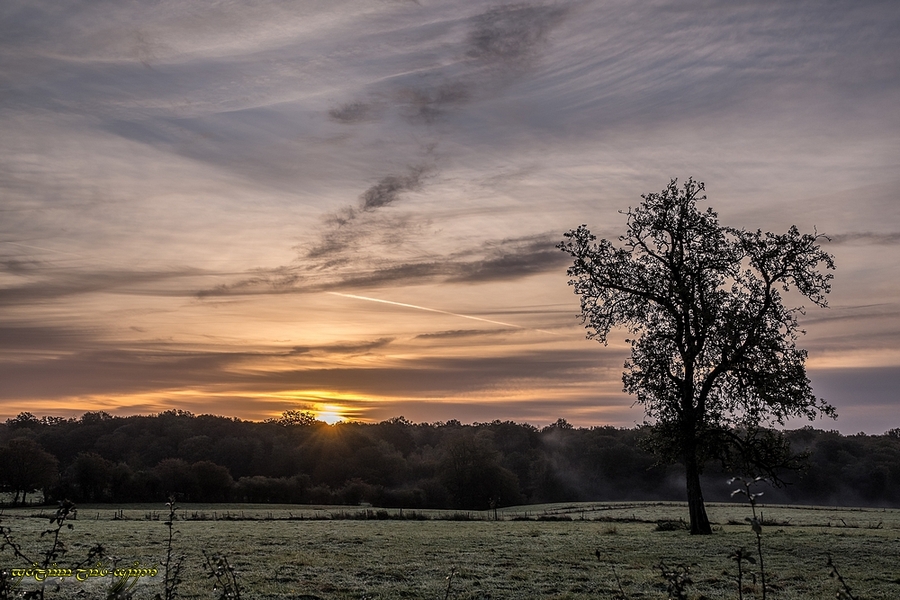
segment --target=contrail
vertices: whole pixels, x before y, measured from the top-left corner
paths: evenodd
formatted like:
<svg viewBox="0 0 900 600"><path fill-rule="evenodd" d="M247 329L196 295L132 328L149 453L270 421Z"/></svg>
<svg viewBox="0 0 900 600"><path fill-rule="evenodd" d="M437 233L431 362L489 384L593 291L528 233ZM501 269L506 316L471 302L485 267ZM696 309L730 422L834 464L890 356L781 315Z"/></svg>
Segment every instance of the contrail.
<svg viewBox="0 0 900 600"><path fill-rule="evenodd" d="M484 322L520 329L529 329L551 335L560 335L553 332L539 329L534 329L518 325L467 315L431 308L410 304L357 295L334 292L326 292L329 294L348 298L368 301L393 305L442 314Z"/></svg>
<svg viewBox="0 0 900 600"><path fill-rule="evenodd" d="M35 249L78 257L79 258L85 258L81 255L64 251L56 250L49 248L19 243L20 242L4 241L4 243L21 247L26 248Z"/></svg>

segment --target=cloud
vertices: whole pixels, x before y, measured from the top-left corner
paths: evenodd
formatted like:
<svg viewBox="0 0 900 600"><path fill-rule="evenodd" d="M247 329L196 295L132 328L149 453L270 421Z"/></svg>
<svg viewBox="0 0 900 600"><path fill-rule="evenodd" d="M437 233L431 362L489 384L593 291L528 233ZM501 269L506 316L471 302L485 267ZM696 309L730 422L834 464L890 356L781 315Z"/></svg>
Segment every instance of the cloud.
<svg viewBox="0 0 900 600"><path fill-rule="evenodd" d="M382 178L379 182L368 189L361 195L362 210L369 211L388 205L397 200L402 192L409 191L415 191L421 187L421 177L428 169L423 166L411 167L408 175L389 175Z"/></svg>
<svg viewBox="0 0 900 600"><path fill-rule="evenodd" d="M428 283L451 283L474 284L515 280L548 272L562 272L569 259L556 249L557 234L548 233L486 241L469 248L438 257L420 257L413 261L392 260L388 257L357 254L357 248L364 247L367 234L340 227L324 234L316 247L307 251L304 258L321 261L268 270L260 270L258 275L198 292L200 298L218 296L346 291L389 286L395 287Z"/></svg>
<svg viewBox="0 0 900 600"><path fill-rule="evenodd" d="M20 325L0 325L0 334L4 334L6 359L0 362L0 380L4 381L0 399L70 397L109 394L164 393L171 390L215 388L219 386L268 390L269 386L259 383L271 375L270 366L260 371L259 366L273 360L281 364L303 364L299 371L320 369L318 362L323 356L332 361L364 355L391 344L395 338L385 337L367 341L341 342L285 348L271 345L246 348L238 351L225 347L220 350L201 349L170 340L130 341L125 348L105 330L55 326Z"/></svg>
<svg viewBox="0 0 900 600"><path fill-rule="evenodd" d="M196 281L199 277L210 275L209 271L193 268L176 268L166 271L132 271L120 269L101 271L82 269L61 269L57 267L40 269L29 266L29 281L0 288L0 306L22 306L31 303L52 301L75 295L102 292L111 292L121 294L160 296L181 296L190 297L196 293ZM23 266L17 263L8 271L15 272Z"/></svg>
<svg viewBox="0 0 900 600"><path fill-rule="evenodd" d="M471 96L469 85L463 81L440 83L432 88L410 88L401 90L397 95L398 101L406 118L414 123L420 122L430 124L435 122L446 113L448 109L461 106L470 100Z"/></svg>
<svg viewBox="0 0 900 600"><path fill-rule="evenodd" d="M91 349L65 353L49 358L0 363L0 377L5 381L0 398L10 400L14 399L74 397L101 394L139 393L189 388L218 381L223 382L235 382L235 376L229 373L230 368L249 357L250 353L181 351L149 348L138 350L110 347L106 343L101 345L95 337Z"/></svg>
<svg viewBox="0 0 900 600"><path fill-rule="evenodd" d="M553 7L521 4L496 7L471 19L471 27L466 40L468 48L466 55L472 58L489 63L517 64L533 57L536 51L546 40L548 32L561 21L566 12L565 8L559 6Z"/></svg>
<svg viewBox="0 0 900 600"><path fill-rule="evenodd" d="M374 364L366 368L341 367L335 368L304 368L265 374L257 384L267 389L326 389L365 396L369 394L375 397L423 397L462 396L466 394L491 390L515 390L524 395L527 388L538 390L548 386L566 385L580 381L591 373L599 374L604 368L620 372L626 354L615 351L594 351L546 349L511 353L504 355L492 355L490 351L467 357L418 356L388 364ZM614 389L621 390L620 377L614 377Z"/></svg>
<svg viewBox="0 0 900 600"><path fill-rule="evenodd" d="M196 296L201 299L209 297L235 295L245 295L287 293L297 290L297 285L303 282L302 276L288 267L277 267L270 269L255 269L256 274L252 277L240 279L231 283L220 284L212 288L206 288L195 292Z"/></svg>
<svg viewBox="0 0 900 600"><path fill-rule="evenodd" d="M392 337L385 337L370 341L361 343L342 343L313 346L296 346L292 348L290 355L303 355L314 354L352 356L363 354L382 348L393 342L396 339Z"/></svg>
<svg viewBox="0 0 900 600"><path fill-rule="evenodd" d="M380 209L395 203L406 193L421 189L424 177L433 169L427 163L408 166L406 174L393 174L384 176L360 195L358 205L347 205L325 215L322 219L324 225L316 242L297 248L302 251L300 260L306 262L306 269L316 271L346 263L359 247L371 246L375 242L390 246L402 244L410 227L408 215L397 215L387 218L374 214Z"/></svg>
<svg viewBox="0 0 900 600"><path fill-rule="evenodd" d="M840 244L881 245L893 245L900 244L900 232L850 232L843 234L832 234L828 236L831 240L823 240L823 243Z"/></svg>
<svg viewBox="0 0 900 600"><path fill-rule="evenodd" d="M377 117L378 110L378 106L372 103L367 103L360 101L354 101L330 109L328 112L329 117L334 121L343 124L352 124L365 122L373 120Z"/></svg>
<svg viewBox="0 0 900 600"><path fill-rule="evenodd" d="M518 4L495 7L465 20L465 37L448 44L423 48L423 54L436 56L431 64L408 73L403 72L384 78L368 88L370 94L388 99L408 123L415 125L432 125L440 121L451 109L459 109L476 100L498 95L513 82L524 75L529 65L546 44L549 32L561 23L569 8L560 6L548 7L537 5ZM381 108L370 102L355 100L331 109L327 113L331 120L344 124L360 123L371 120ZM419 36L435 24L412 26L408 35ZM446 17L440 26L453 30L456 19ZM496 67L504 67L506 71L502 77L497 76Z"/></svg>
<svg viewBox="0 0 900 600"><path fill-rule="evenodd" d="M382 356L376 351L398 342L391 338L298 347L216 351L196 350L168 342L131 343L129 348L118 347L114 341L103 341L94 335L92 344L78 350L76 336L52 356L29 353L26 360L0 362L0 377L4 382L0 395L3 401L15 400L140 395L171 396L173 406L182 399L212 397L221 392L235 393L236 389L252 397L288 391L299 394L305 390L328 390L335 394L367 398L414 398L463 397L468 394L484 394L503 390L503 394L530 397L540 395L541 391L582 386L586 378L594 389L603 389L603 371L618 372L625 357L622 352L548 349L500 353L494 347L465 357L430 355L420 350L400 358ZM63 329L36 334L54 342L68 334ZM343 360L374 353L365 365L341 364ZM615 375L611 389L617 393L622 386ZM21 327L17 333L29 333Z"/></svg>
<svg viewBox="0 0 900 600"><path fill-rule="evenodd" d="M480 336L490 336L502 334L518 333L521 330L509 328L496 328L494 329L462 330L451 330L422 334L417 335L415 339L461 339Z"/></svg>
<svg viewBox="0 0 900 600"><path fill-rule="evenodd" d="M896 409L900 400L900 367L892 367L825 369L811 369L809 375L815 393L836 407L840 417L837 423L845 433L854 433L859 431L882 432L893 427L900 427L900 420L897 416Z"/></svg>
<svg viewBox="0 0 900 600"><path fill-rule="evenodd" d="M448 282L476 283L490 281L514 280L544 272L561 271L570 260L556 249L557 238L550 233L519 238L511 238L483 243L482 250L485 255L483 259L471 261L462 261L456 264L457 272L448 278Z"/></svg>
<svg viewBox="0 0 900 600"><path fill-rule="evenodd" d="M60 353L66 353L76 350L81 351L96 341L96 332L84 328L68 326L51 326L28 323L0 323L0 337L3 341L3 348L0 355L6 355L11 358L23 359L25 355L40 354L56 355Z"/></svg>

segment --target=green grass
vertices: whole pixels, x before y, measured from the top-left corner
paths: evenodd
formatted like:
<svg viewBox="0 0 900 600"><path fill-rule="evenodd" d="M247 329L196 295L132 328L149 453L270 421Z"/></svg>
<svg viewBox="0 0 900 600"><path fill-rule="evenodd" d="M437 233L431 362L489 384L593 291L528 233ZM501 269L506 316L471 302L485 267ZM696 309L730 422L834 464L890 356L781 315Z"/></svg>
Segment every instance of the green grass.
<svg viewBox="0 0 900 600"><path fill-rule="evenodd" d="M546 598L551 599L614 598L618 592L615 574L629 598L665 598L665 585L658 564L691 564L694 598L737 599L735 583L722 571L736 571L727 554L739 547L755 549L755 538L744 518L750 513L747 504L715 504L707 507L716 530L712 536L690 536L684 531L656 531L656 521L685 518L686 506L675 503L587 503L521 507L499 510L500 520L445 521L454 511L420 511L432 520L329 520L329 515L364 515L366 510L353 507L312 507L257 505L182 505L179 514L189 520L176 521L176 549L187 555L180 598L214 598L203 564L202 550L224 553L238 572L246 598L301 599L361 599L444 598L448 575L455 569L449 597L456 599ZM900 598L900 510L760 506L766 524L762 538L772 599L834 599L839 584L828 577L827 556L829 552L856 596L870 600ZM67 559L80 559L94 543L100 542L123 564L161 565L165 554L165 506L128 504L118 508L81 506L74 529L63 534L68 546ZM26 548L45 548L39 535L48 523L34 507L4 511L2 522ZM78 583L72 579L47 598L103 597L101 581ZM142 579L136 598L151 598L162 590L162 576ZM7 549L0 557L3 567L21 567ZM744 598L754 598L754 587L747 578ZM522 520L549 516L573 519L554 521ZM468 513L470 518L489 519L489 513Z"/></svg>

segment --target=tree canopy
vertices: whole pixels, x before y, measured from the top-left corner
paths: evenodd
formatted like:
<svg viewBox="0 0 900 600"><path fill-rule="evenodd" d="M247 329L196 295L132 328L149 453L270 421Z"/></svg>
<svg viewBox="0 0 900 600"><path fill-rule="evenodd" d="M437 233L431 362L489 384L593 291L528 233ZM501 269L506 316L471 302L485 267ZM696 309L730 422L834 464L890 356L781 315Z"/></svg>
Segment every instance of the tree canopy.
<svg viewBox="0 0 900 600"><path fill-rule="evenodd" d="M788 417L835 416L835 409L814 395L805 371L806 352L795 345L800 331L796 317L803 307L786 308L781 293L792 289L824 308L832 276L818 268L834 269L833 258L819 247L820 234L802 234L793 225L784 235L721 226L713 209L699 210L697 200L706 200L704 184L689 178L680 188L674 178L662 192L642 195L642 204L625 212L627 223L618 247L607 239L597 241L585 224L568 232L558 247L575 258L568 272L576 294L581 296L581 316L591 338L605 344L612 328L623 327L630 333L631 354L623 374L624 390L634 395L656 427L665 454L684 462L692 533L711 533L699 480L704 463L714 456L740 456L744 468L771 469L771 459L784 460L784 451L762 450L759 441L773 438L756 434L762 425L783 424Z"/></svg>
<svg viewBox="0 0 900 600"><path fill-rule="evenodd" d="M596 501L677 500L684 492L674 482L684 477L682 466L655 460L643 443L653 428L574 427L562 419L541 429L526 423L496 421L466 425L459 422L413 423L400 417L377 423L346 423L291 427L218 416L165 413L154 415L113 416L98 423L79 418L41 417L36 428L17 429L0 422L0 502L16 502L5 461L9 448L25 442L28 457L41 456L34 444L58 460L58 475L43 484L25 481L19 492L29 489L28 500L91 502L165 502L174 493L180 502L256 502L358 505L361 501L380 507L478 509L522 503ZM789 441L792 449L809 455L803 472L784 473L795 485L766 490L768 502L852 506L900 506L900 430L894 429L882 435L845 435L808 428L774 433ZM706 498L720 503L731 500L732 486L724 483L737 471L712 461L702 474ZM44 493L31 495L34 485Z"/></svg>

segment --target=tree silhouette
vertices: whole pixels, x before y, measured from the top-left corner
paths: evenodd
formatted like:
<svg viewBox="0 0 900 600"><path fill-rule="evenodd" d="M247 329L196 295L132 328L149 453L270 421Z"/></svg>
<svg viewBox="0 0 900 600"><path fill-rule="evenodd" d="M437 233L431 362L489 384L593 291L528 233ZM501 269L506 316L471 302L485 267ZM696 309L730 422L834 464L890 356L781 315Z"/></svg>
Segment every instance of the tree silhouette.
<svg viewBox="0 0 900 600"><path fill-rule="evenodd" d="M833 407L815 397L805 372L806 352L794 345L800 331L795 317L803 308L785 308L780 292L793 289L823 308L832 276L818 271L820 263L833 270L833 259L817 245L821 235L800 234L795 226L782 235L722 227L712 209L701 211L695 206L706 186L689 178L680 189L674 178L663 192L643 195L641 206L628 210L626 231L618 248L605 238L598 243L585 224L568 232L558 247L575 258L568 271L575 293L581 296L581 316L591 338L606 344L610 329L623 326L631 333L631 358L625 362L624 390L635 395L659 433L657 450L684 463L692 534L711 534L699 480L704 465L710 458L732 455L738 427L754 433L762 425L779 423L792 416L814 417L820 413L835 417Z"/></svg>
<svg viewBox="0 0 900 600"><path fill-rule="evenodd" d="M58 477L58 462L55 456L47 452L38 444L31 439L21 438L11 440L6 448L0 448L0 487L14 492L15 496L12 504L18 504L21 491L21 503L25 505L27 494L33 490L46 490Z"/></svg>

